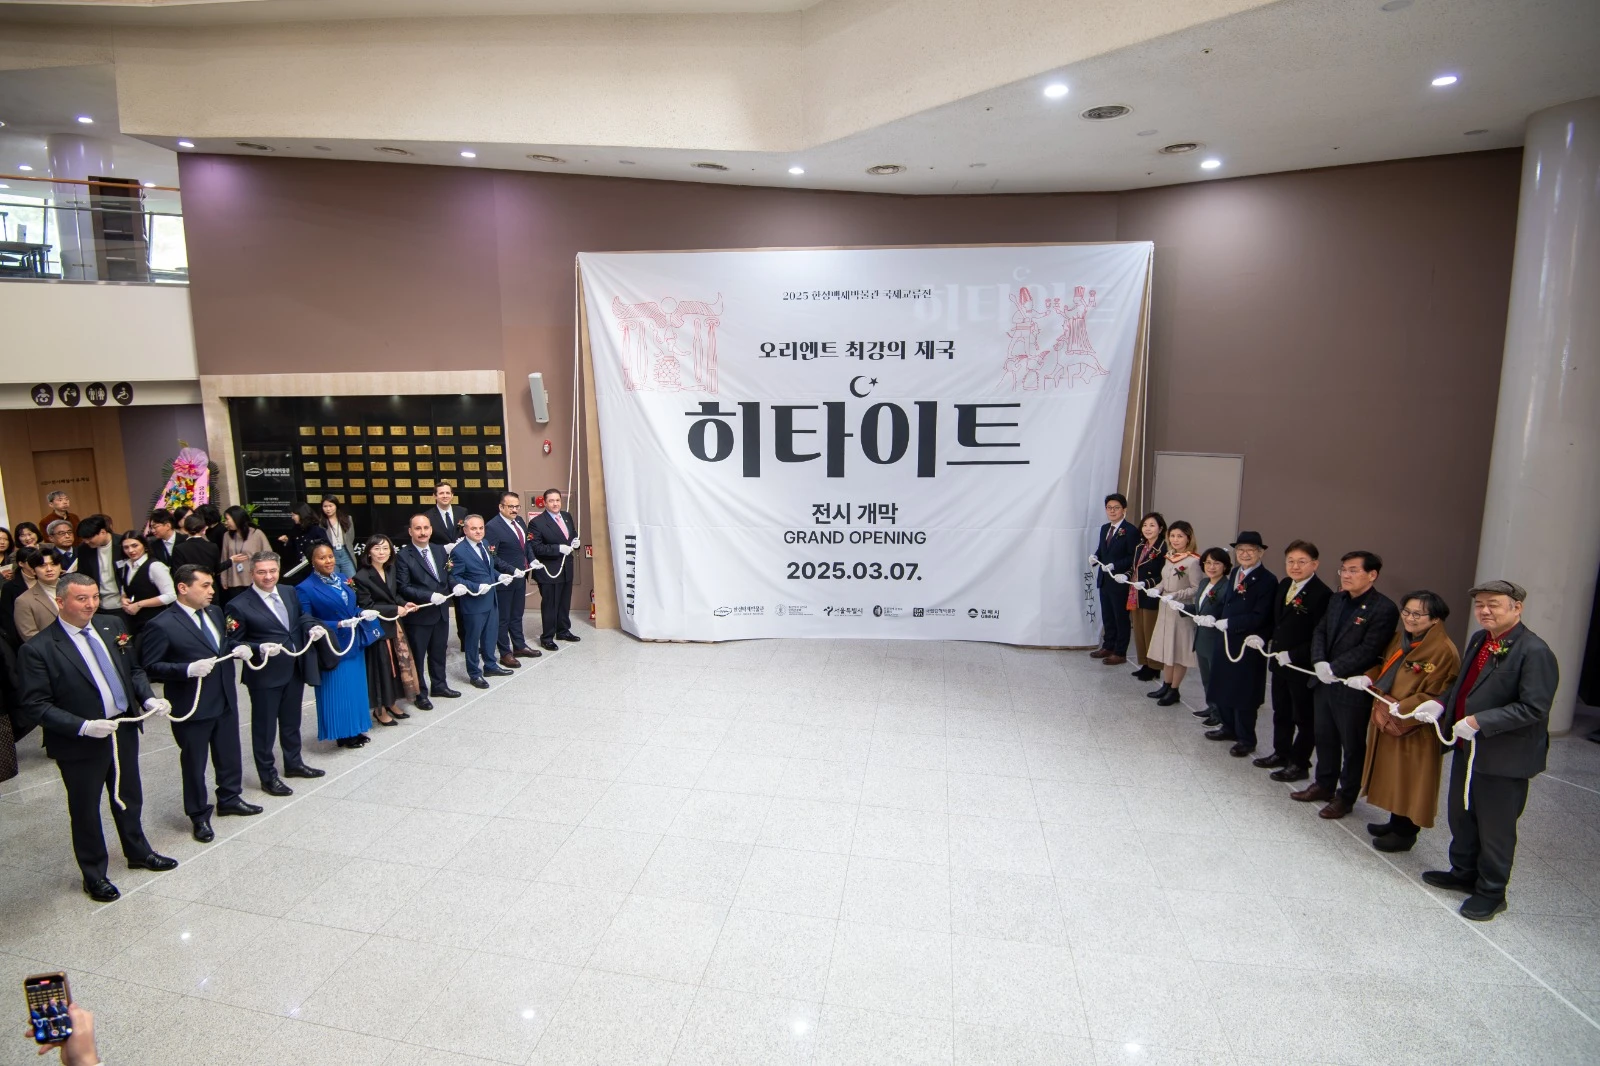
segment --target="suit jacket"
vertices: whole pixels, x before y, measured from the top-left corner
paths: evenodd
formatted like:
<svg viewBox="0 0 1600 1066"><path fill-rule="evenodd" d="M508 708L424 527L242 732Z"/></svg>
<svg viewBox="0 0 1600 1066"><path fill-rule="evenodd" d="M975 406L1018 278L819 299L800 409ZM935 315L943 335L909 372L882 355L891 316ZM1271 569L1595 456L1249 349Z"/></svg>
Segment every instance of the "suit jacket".
<svg viewBox="0 0 1600 1066"><path fill-rule="evenodd" d="M48 542L47 531L50 523L63 518L52 511L43 516L37 524L41 534L42 542ZM68 512L64 519L71 525L73 532L73 538L74 547L78 542L76 531L81 518L74 513Z"/></svg>
<svg viewBox="0 0 1600 1066"><path fill-rule="evenodd" d="M57 620L58 610L55 599L38 583L16 598L13 610L16 631L19 639L25 643Z"/></svg>
<svg viewBox="0 0 1600 1066"><path fill-rule="evenodd" d="M1103 523L1096 542L1097 546L1095 553L1102 562L1112 567L1114 572L1125 573L1131 570L1137 547L1141 537L1135 525L1125 519L1117 526L1116 536L1110 536L1111 522ZM1111 580L1111 575L1099 570L1097 577L1096 588L1103 587L1105 583Z"/></svg>
<svg viewBox="0 0 1600 1066"><path fill-rule="evenodd" d="M206 536L190 536L178 542L173 549L170 567L174 572L181 565L203 565L220 578L221 558L221 549Z"/></svg>
<svg viewBox="0 0 1600 1066"><path fill-rule="evenodd" d="M1314 573L1295 598L1301 602L1298 608L1286 601L1294 580L1285 576L1278 584L1273 603L1274 619L1269 650L1274 652L1287 651L1293 664L1308 669L1314 661L1311 657L1311 648L1314 632L1326 612L1332 596L1331 589ZM1276 673L1280 668L1274 661L1269 668Z"/></svg>
<svg viewBox="0 0 1600 1066"><path fill-rule="evenodd" d="M407 625L434 625L445 619L444 608L428 602L434 593L450 594L449 573L449 556L443 547L430 543L427 549L434 562L437 579L429 571L421 553L409 540L397 551L393 567L398 593L405 602L425 604L408 617Z"/></svg>
<svg viewBox="0 0 1600 1066"><path fill-rule="evenodd" d="M155 539L152 534L152 539L147 550L152 559L159 561L171 567L173 555L177 545L184 539L183 534L180 532L175 534L173 545L169 548L165 540Z"/></svg>
<svg viewBox="0 0 1600 1066"><path fill-rule="evenodd" d="M529 522L530 532L533 536L532 555L540 560L553 573L559 566L563 557L559 550L561 545L570 543L579 536L578 524L570 512L562 511L562 519L569 532L564 536L548 511L542 511ZM565 573L571 573L570 566Z"/></svg>
<svg viewBox="0 0 1600 1066"><path fill-rule="evenodd" d="M1136 581L1150 588L1156 588L1161 584L1166 555L1165 549L1158 547L1154 554L1135 570L1131 576ZM1137 607L1142 610L1157 610L1160 606L1160 601L1152 596L1142 592L1137 594ZM1135 545L1134 560L1138 558L1139 545Z"/></svg>
<svg viewBox="0 0 1600 1066"><path fill-rule="evenodd" d="M80 540L74 551L76 561L75 572L91 577L98 585L100 581L99 550ZM117 555L116 546L112 546L112 568L114 581L120 593L123 588L123 578L120 570L116 565ZM102 609L114 609L118 604L102 602Z"/></svg>
<svg viewBox="0 0 1600 1066"><path fill-rule="evenodd" d="M1324 615L1313 632L1310 662L1328 661L1336 677L1347 678L1365 672L1382 661L1383 655L1399 624L1399 612L1394 602L1373 588L1366 595L1362 603L1349 610L1341 625L1339 621L1342 609L1352 598L1342 591L1332 597ZM1326 687L1330 698L1339 703L1367 706L1371 699L1366 693L1341 686L1321 686L1320 682L1308 678L1307 683L1314 687Z"/></svg>
<svg viewBox="0 0 1600 1066"><path fill-rule="evenodd" d="M76 641L61 625L53 623L20 650L19 657L22 696L20 706L21 716L26 723L41 725L45 750L50 757L64 762L108 755L113 739L78 736L83 721L106 718L102 697ZM121 619L97 614L90 623L105 644L128 699L128 716L141 715L144 702L155 695L145 672L132 654L132 644L123 645L118 640L128 633Z"/></svg>
<svg viewBox="0 0 1600 1066"><path fill-rule="evenodd" d="M453 544L464 536L459 525L469 512L458 504L452 506L450 521L446 520L444 514L437 506L431 507L424 513L432 527L431 543L442 546Z"/></svg>
<svg viewBox="0 0 1600 1066"><path fill-rule="evenodd" d="M489 556L487 544L482 542L477 546L483 549L480 555L471 541L463 539L450 553L450 579L452 586L464 585L474 592L480 584L495 585L498 575ZM464 617L498 610L496 596L491 592L481 596L465 595L461 597L461 609Z"/></svg>
<svg viewBox="0 0 1600 1066"><path fill-rule="evenodd" d="M1277 587L1277 577L1263 566L1259 565L1244 578L1242 592L1236 591L1239 581L1237 568L1227 576L1220 609L1215 617L1226 620L1229 628L1222 634L1213 656L1211 689L1207 693L1219 707L1258 708L1265 698L1267 675L1262 658L1255 653L1243 649L1244 639L1253 634L1265 640L1271 637L1273 620L1272 603ZM1229 655L1241 657L1236 664Z"/></svg>
<svg viewBox="0 0 1600 1066"><path fill-rule="evenodd" d="M379 572L369 565L358 568L354 576L358 609L377 609L381 615L378 624L382 627L385 637L397 636L397 609L408 601L400 590L397 565L391 560L380 579Z"/></svg>
<svg viewBox="0 0 1600 1066"><path fill-rule="evenodd" d="M233 635L235 642L246 644L255 649L255 657L259 661L261 643L275 643L283 645L287 651L298 651L305 646L306 634L313 621L303 611L295 588L279 584L276 588L284 605L289 625L285 626L251 586L230 600L225 612L225 618L230 627L236 625ZM321 684L316 654L307 654L294 658L282 654L274 656L261 670L244 669L242 681L250 690L278 688L298 680L313 685Z"/></svg>
<svg viewBox="0 0 1600 1066"><path fill-rule="evenodd" d="M1463 713L1474 717L1479 727L1474 773L1516 778L1530 778L1545 770L1549 744L1548 719L1559 680L1559 667L1553 652L1543 640L1520 623L1501 638L1504 656L1490 655L1467 694ZM1443 699L1446 712L1440 724L1456 721L1455 704L1466 675L1488 636L1482 629L1472 636L1462 657L1461 674Z"/></svg>
<svg viewBox="0 0 1600 1066"><path fill-rule="evenodd" d="M150 680L163 682L163 695L172 705L175 714L184 715L195 699L195 684L200 683L200 697L194 720L206 720L237 711L236 670L234 661L218 663L210 674L202 679L188 678L187 669L191 662L229 653L242 642L230 635L222 610L213 604L204 612L219 637L220 648L214 650L181 604L173 604L140 631L140 659ZM208 543L205 538L190 538Z"/></svg>
<svg viewBox="0 0 1600 1066"><path fill-rule="evenodd" d="M534 541L528 526L517 520L523 534L520 538L504 517L497 514L488 524L483 542L495 549L492 558L496 570L500 573L511 573L518 569L527 570L533 557Z"/></svg>

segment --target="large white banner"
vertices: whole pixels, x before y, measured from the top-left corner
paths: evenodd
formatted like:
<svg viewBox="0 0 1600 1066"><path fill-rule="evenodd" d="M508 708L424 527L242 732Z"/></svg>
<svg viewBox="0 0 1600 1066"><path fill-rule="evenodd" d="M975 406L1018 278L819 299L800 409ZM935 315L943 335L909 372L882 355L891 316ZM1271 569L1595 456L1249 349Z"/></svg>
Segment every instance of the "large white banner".
<svg viewBox="0 0 1600 1066"><path fill-rule="evenodd" d="M710 640L786 636L984 640L1030 645L1087 645L1098 640L1097 605L1084 580L1106 493L1115 489L1152 245L1143 242L1100 245L613 254L581 254L579 264L593 366L612 553L623 628L639 637Z"/></svg>

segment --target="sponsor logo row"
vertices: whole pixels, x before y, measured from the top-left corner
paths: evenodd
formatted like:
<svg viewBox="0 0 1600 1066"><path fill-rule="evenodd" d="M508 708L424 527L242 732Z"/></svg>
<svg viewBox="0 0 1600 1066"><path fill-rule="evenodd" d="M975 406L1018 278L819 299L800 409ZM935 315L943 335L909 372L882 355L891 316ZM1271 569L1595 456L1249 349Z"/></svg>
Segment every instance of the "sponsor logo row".
<svg viewBox="0 0 1600 1066"><path fill-rule="evenodd" d="M828 606L816 607L812 605L779 603L771 610L775 617L815 617L819 615L832 618L865 617L867 608L846 606ZM953 618L963 613L960 609L937 607L906 607L876 605L871 608L872 617L891 619L902 618ZM761 617L766 615L766 607L762 605L719 606L712 613L717 617ZM1001 617L998 609L970 607L963 611L968 618L982 620L997 620Z"/></svg>

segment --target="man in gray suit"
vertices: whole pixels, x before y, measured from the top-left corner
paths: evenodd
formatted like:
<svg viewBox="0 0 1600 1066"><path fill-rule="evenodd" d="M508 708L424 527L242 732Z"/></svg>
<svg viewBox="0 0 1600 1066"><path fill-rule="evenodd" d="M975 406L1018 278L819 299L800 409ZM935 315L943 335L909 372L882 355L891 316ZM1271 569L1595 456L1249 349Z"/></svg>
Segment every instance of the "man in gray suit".
<svg viewBox="0 0 1600 1066"><path fill-rule="evenodd" d="M1425 872L1422 879L1431 886L1469 893L1459 910L1464 918L1485 922L1506 908L1505 893L1515 852L1517 823L1526 803L1530 779L1545 769L1549 744L1548 721L1559 678L1556 658L1546 643L1520 622L1526 591L1511 581L1488 581L1470 590L1475 618L1483 628L1468 641L1463 670L1441 705L1423 704L1451 725L1456 742L1448 793L1451 870ZM1477 749L1471 781L1470 807L1465 803L1469 740L1474 738Z"/></svg>

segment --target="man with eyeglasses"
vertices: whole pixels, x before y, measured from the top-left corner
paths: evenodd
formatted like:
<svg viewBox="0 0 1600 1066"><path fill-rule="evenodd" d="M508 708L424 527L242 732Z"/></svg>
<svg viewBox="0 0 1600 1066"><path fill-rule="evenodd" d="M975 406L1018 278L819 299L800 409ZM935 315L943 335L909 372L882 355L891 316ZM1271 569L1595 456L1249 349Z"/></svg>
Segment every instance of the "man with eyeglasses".
<svg viewBox="0 0 1600 1066"><path fill-rule="evenodd" d="M1358 550L1347 553L1340 560L1339 576L1341 591L1333 597L1312 638L1311 656L1318 679L1307 682L1314 686L1314 723L1316 768L1312 786L1292 793L1290 798L1303 802L1326 802L1318 814L1324 819L1339 819L1350 813L1358 796L1365 755L1372 698L1365 688L1346 685L1343 680L1362 675L1379 663L1399 623L1399 610L1393 601L1374 588L1383 564L1377 553Z"/></svg>

